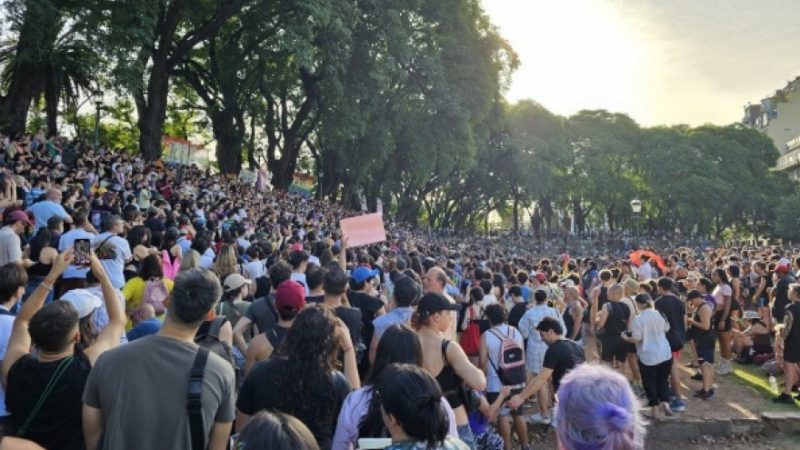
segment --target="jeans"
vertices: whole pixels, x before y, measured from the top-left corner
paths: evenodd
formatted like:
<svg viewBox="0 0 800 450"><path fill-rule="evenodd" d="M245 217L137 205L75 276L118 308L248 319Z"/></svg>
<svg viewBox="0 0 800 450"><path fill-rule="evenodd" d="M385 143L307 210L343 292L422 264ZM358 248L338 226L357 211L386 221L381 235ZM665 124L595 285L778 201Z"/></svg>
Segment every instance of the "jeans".
<svg viewBox="0 0 800 450"><path fill-rule="evenodd" d="M651 366L645 365L639 360L639 366L641 374L643 386L648 400L648 406L657 406L661 402L670 402L670 396L669 380L672 364L672 358L659 364Z"/></svg>
<svg viewBox="0 0 800 450"><path fill-rule="evenodd" d="M467 446L471 450L477 450L476 446L475 437L468 423L457 427L458 435L459 439L463 441Z"/></svg>

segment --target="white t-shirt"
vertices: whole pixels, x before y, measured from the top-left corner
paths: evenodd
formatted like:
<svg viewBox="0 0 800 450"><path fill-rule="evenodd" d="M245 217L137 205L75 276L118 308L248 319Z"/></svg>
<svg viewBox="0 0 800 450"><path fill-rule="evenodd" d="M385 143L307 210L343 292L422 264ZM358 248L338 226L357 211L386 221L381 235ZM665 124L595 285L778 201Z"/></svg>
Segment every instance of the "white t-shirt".
<svg viewBox="0 0 800 450"><path fill-rule="evenodd" d="M637 272L639 281L646 281L652 278L652 268L649 262L645 262L639 267Z"/></svg>
<svg viewBox="0 0 800 450"><path fill-rule="evenodd" d="M651 308L644 311L634 318L632 325L632 337L638 340L637 347L637 355L642 364L649 366L654 366L670 359L672 355L669 343L666 337L666 333L670 328L669 324L657 310Z"/></svg>
<svg viewBox="0 0 800 450"><path fill-rule="evenodd" d="M4 307L0 306L3 310L4 314L0 314L0 360L4 359L7 351L8 344L11 334L15 317L9 313ZM10 414L7 410L5 404L5 393L4 388L0 384L0 417L10 416Z"/></svg>
<svg viewBox="0 0 800 450"><path fill-rule="evenodd" d="M79 239L86 239L90 241L90 243L94 241L95 235L81 228L76 228L63 234L60 238L58 252L62 252L74 246L75 241ZM70 264L63 274L62 278L67 279L76 278L85 279L89 269L88 267L80 267Z"/></svg>
<svg viewBox="0 0 800 450"><path fill-rule="evenodd" d="M113 246L116 254L116 259L101 259L100 261L105 270L108 275L112 285L117 289L122 289L125 284L124 271L125 262L132 258L132 253L128 241L116 235L112 236L110 232L104 232L97 236L91 244L95 250L105 241L105 245L109 244Z"/></svg>
<svg viewBox="0 0 800 450"><path fill-rule="evenodd" d="M486 371L487 381L487 387L486 392L495 393L500 392L503 385L494 367L499 367L500 357L501 339L495 333L501 334L504 340L506 336L510 336L519 344L520 348L524 349L524 343L522 335L518 330L506 324L491 328L484 333L488 355L490 361L487 365ZM512 388L524 387L524 383L513 387Z"/></svg>

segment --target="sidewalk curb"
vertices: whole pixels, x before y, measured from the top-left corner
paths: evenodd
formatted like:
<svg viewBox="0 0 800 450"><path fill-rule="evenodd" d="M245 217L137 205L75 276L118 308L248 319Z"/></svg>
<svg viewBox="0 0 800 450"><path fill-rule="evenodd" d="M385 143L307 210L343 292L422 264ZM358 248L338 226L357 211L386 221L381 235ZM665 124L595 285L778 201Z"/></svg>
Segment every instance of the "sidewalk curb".
<svg viewBox="0 0 800 450"><path fill-rule="evenodd" d="M684 441L688 439L697 439L703 436L720 437L729 437L738 435L755 434L771 431L787 434L800 433L800 412L763 412L760 418L748 419L698 419L651 421L648 427L648 439L656 439L660 441Z"/></svg>

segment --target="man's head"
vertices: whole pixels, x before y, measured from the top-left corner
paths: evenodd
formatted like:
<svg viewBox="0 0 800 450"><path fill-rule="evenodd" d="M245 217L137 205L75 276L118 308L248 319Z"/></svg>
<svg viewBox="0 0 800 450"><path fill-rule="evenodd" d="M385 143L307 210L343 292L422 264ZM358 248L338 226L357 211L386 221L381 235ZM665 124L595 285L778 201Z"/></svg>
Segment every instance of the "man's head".
<svg viewBox="0 0 800 450"><path fill-rule="evenodd" d="M305 272L306 276L306 282L308 287L310 291L316 290L322 287L324 282L325 271L321 266L314 264L310 264L307 268Z"/></svg>
<svg viewBox="0 0 800 450"><path fill-rule="evenodd" d="M423 280L423 286L426 293L443 293L448 280L445 271L438 267L433 267L427 271Z"/></svg>
<svg viewBox="0 0 800 450"><path fill-rule="evenodd" d="M620 284L615 284L608 288L608 296L609 300L613 301L617 301L621 300L624 294L624 287Z"/></svg>
<svg viewBox="0 0 800 450"><path fill-rule="evenodd" d="M549 345L558 340L562 336L564 332L563 328L557 319L548 316L542 319L539 323L536 328L540 335L543 341Z"/></svg>
<svg viewBox="0 0 800 450"><path fill-rule="evenodd" d="M285 280L277 289L275 295L275 306L282 321L292 321L302 309L306 306L305 295L305 288L299 283L293 280Z"/></svg>
<svg viewBox="0 0 800 450"><path fill-rule="evenodd" d="M600 271L599 275L600 279L603 283L607 283L611 281L612 277L612 272L609 270L604 269Z"/></svg>
<svg viewBox="0 0 800 450"><path fill-rule="evenodd" d="M289 255L287 260L292 267L293 271L299 271L304 272L309 258L309 254L303 250L293 250Z"/></svg>
<svg viewBox="0 0 800 450"><path fill-rule="evenodd" d="M782 278L786 277L789 273L789 269L788 265L782 264L781 264L776 267L774 271L778 278Z"/></svg>
<svg viewBox="0 0 800 450"><path fill-rule="evenodd" d="M671 294L673 287L673 282L671 278L664 277L659 278L657 283L658 289L659 294L664 295Z"/></svg>
<svg viewBox="0 0 800 450"><path fill-rule="evenodd" d="M421 294L420 286L412 278L402 275L404 276L399 276L394 285L394 298L395 304L399 307L407 307L412 305L420 298Z"/></svg>
<svg viewBox="0 0 800 450"><path fill-rule="evenodd" d="M44 353L59 353L64 351L80 339L80 335L78 327L79 319L79 314L71 303L64 301L56 301L43 307L33 315L29 324L28 329L32 342Z"/></svg>
<svg viewBox="0 0 800 450"><path fill-rule="evenodd" d="M50 188L52 189L48 189L46 199L47 197L47 200L60 203L62 199L62 192L60 189L54 188Z"/></svg>
<svg viewBox="0 0 800 450"><path fill-rule="evenodd" d="M16 263L8 263L0 268L0 303L8 309L14 306L24 294L28 279L26 270Z"/></svg>
<svg viewBox="0 0 800 450"><path fill-rule="evenodd" d="M203 269L191 269L180 273L175 279L168 311L168 317L178 323L188 327L198 327L222 296L222 289L218 277L212 271Z"/></svg>
<svg viewBox="0 0 800 450"><path fill-rule="evenodd" d="M543 290L537 290L535 291L534 292L534 298L536 305L540 305L545 303L547 299L547 292Z"/></svg>
<svg viewBox="0 0 800 450"><path fill-rule="evenodd" d="M121 234L124 230L124 222L121 216L117 215L109 215L103 220L102 227L103 231L109 232L115 235Z"/></svg>
<svg viewBox="0 0 800 450"><path fill-rule="evenodd" d="M485 279L480 281L480 287L485 295L487 295L491 294L493 287L493 283L489 280Z"/></svg>
<svg viewBox="0 0 800 450"><path fill-rule="evenodd" d="M11 227L15 232L17 234L22 234L28 226L33 226L33 223L25 212L20 210L16 210L11 212L4 217L4 224Z"/></svg>
<svg viewBox="0 0 800 450"><path fill-rule="evenodd" d="M325 273L323 284L323 288L325 292L325 295L332 297L344 295L346 293L348 284L348 278L346 273L338 267L333 267Z"/></svg>
<svg viewBox="0 0 800 450"><path fill-rule="evenodd" d="M485 312L486 316L490 322L492 326L497 326L502 324L506 322L507 318L507 314L504 306L497 304L493 304L486 307Z"/></svg>
<svg viewBox="0 0 800 450"><path fill-rule="evenodd" d="M73 223L75 227L82 227L88 225L88 213L85 209L81 209L72 214Z"/></svg>
<svg viewBox="0 0 800 450"><path fill-rule="evenodd" d="M277 261L270 269L268 274L270 282L270 286L275 289L283 282L290 279L292 271L292 267L284 261Z"/></svg>

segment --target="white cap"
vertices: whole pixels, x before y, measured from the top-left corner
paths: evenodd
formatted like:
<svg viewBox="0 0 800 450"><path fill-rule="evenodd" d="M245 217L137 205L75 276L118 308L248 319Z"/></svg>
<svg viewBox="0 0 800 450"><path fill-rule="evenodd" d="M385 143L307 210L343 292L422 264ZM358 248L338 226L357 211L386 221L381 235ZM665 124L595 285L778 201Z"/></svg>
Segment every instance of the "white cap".
<svg viewBox="0 0 800 450"><path fill-rule="evenodd" d="M71 303L78 313L79 318L83 318L91 314L96 309L102 305L102 299L88 290L84 289L75 289L69 291L62 296L59 300Z"/></svg>

